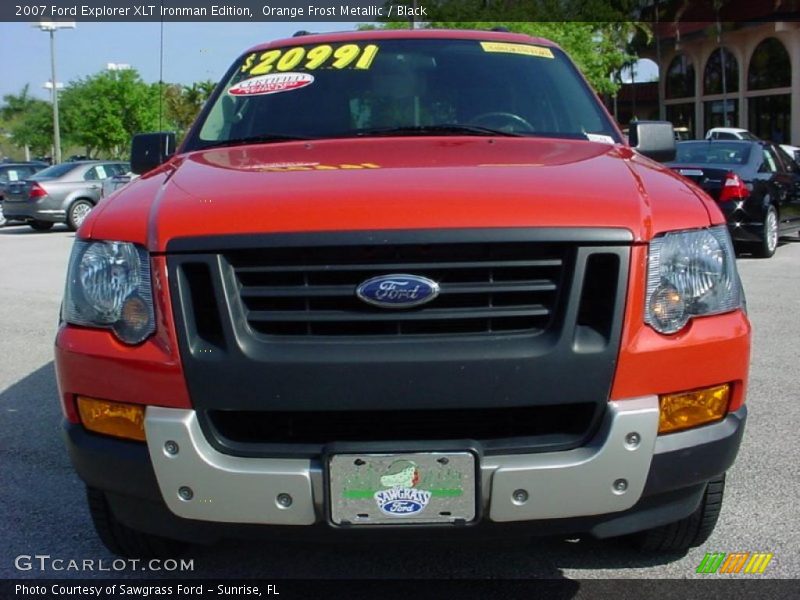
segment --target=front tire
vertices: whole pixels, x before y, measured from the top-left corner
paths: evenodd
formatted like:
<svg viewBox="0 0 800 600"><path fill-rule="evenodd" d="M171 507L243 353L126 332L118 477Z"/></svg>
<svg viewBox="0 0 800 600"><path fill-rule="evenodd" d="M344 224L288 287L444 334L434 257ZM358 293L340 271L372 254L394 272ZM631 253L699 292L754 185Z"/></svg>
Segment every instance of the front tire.
<svg viewBox="0 0 800 600"><path fill-rule="evenodd" d="M778 215L774 206L770 205L765 214L761 234L761 241L757 243L753 254L760 258L770 258L774 255L777 248L779 235L779 228Z"/></svg>
<svg viewBox="0 0 800 600"><path fill-rule="evenodd" d="M90 201L83 199L79 199L71 204L67 212L67 225L70 230L73 231L77 230L94 207L94 206Z"/></svg>
<svg viewBox="0 0 800 600"><path fill-rule="evenodd" d="M40 221L33 221L28 224L33 230L38 231L47 231L53 228L54 223L50 222Z"/></svg>
<svg viewBox="0 0 800 600"><path fill-rule="evenodd" d="M182 554L186 547L185 543L134 530L128 527L115 518L104 492L87 486L86 490L89 509L94 526L99 538L110 552L123 557L136 558L163 558L174 557Z"/></svg>
<svg viewBox="0 0 800 600"><path fill-rule="evenodd" d="M725 483L725 474L708 482L700 505L694 513L680 521L651 529L633 535L631 540L638 549L647 552L684 552L691 548L699 546L707 540L715 528L722 506Z"/></svg>

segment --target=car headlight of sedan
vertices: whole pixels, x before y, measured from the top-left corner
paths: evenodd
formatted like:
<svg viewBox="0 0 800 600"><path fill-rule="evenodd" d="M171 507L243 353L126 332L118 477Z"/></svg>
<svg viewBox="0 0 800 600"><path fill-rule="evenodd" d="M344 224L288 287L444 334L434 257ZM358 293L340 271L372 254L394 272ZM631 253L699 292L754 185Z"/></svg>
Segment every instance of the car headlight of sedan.
<svg viewBox="0 0 800 600"><path fill-rule="evenodd" d="M736 266L734 251L726 226L716 226L706 229L672 232L656 237L651 241L649 250L645 321L658 331L665 334L678 333L693 317L724 313L742 307L744 299Z"/></svg>
<svg viewBox="0 0 800 600"><path fill-rule="evenodd" d="M62 315L64 321L76 325L111 329L120 340L128 344L139 344L155 331L155 325L151 285L149 257L145 249L130 243L103 241L79 241L75 242L70 259Z"/></svg>

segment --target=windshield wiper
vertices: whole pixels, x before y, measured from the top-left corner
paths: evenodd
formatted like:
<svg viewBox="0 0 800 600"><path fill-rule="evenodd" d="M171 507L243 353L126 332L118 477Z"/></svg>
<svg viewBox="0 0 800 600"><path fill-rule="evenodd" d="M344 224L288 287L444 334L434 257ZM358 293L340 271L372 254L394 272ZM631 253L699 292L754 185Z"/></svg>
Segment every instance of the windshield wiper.
<svg viewBox="0 0 800 600"><path fill-rule="evenodd" d="M299 141L313 139L308 137L278 134L266 134L262 135L246 137L234 138L212 142L202 147L203 149L251 144L256 143L274 143L286 141Z"/></svg>
<svg viewBox="0 0 800 600"><path fill-rule="evenodd" d="M405 126L397 127L387 127L356 130L355 135L360 137L373 136L411 136L418 135L422 136L427 135L469 135L492 136L519 137L523 137L526 134L504 131L480 126L465 124L442 124L438 125Z"/></svg>

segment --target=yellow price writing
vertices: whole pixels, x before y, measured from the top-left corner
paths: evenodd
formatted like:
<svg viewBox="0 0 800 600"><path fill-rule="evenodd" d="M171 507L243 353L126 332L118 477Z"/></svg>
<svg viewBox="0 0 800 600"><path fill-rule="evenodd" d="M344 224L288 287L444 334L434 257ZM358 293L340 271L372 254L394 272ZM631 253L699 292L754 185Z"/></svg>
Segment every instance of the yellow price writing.
<svg viewBox="0 0 800 600"><path fill-rule="evenodd" d="M286 49L277 49L251 54L246 58L240 70L251 76L266 74L274 71L285 72L298 69L313 70L326 66L336 69L343 69L349 67L362 70L369 69L380 48L374 44L362 46L355 44L346 44L335 48L331 45L323 44L309 49L299 46Z"/></svg>

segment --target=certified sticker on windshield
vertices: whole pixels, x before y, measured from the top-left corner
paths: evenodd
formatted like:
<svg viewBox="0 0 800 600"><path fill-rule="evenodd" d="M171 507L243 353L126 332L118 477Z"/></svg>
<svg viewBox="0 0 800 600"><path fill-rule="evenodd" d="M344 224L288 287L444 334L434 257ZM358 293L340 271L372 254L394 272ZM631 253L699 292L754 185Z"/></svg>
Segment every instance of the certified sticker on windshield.
<svg viewBox="0 0 800 600"><path fill-rule="evenodd" d="M485 42L480 42L481 46L485 52L505 53L526 55L539 57L553 59L554 55L550 49L546 47L536 46L526 44L522 44L498 42Z"/></svg>
<svg viewBox="0 0 800 600"><path fill-rule="evenodd" d="M289 73L276 73L249 78L234 85L228 90L228 94L234 96L243 96L266 95L295 90L305 87L313 83L315 79L313 75L305 73L287 72Z"/></svg>

